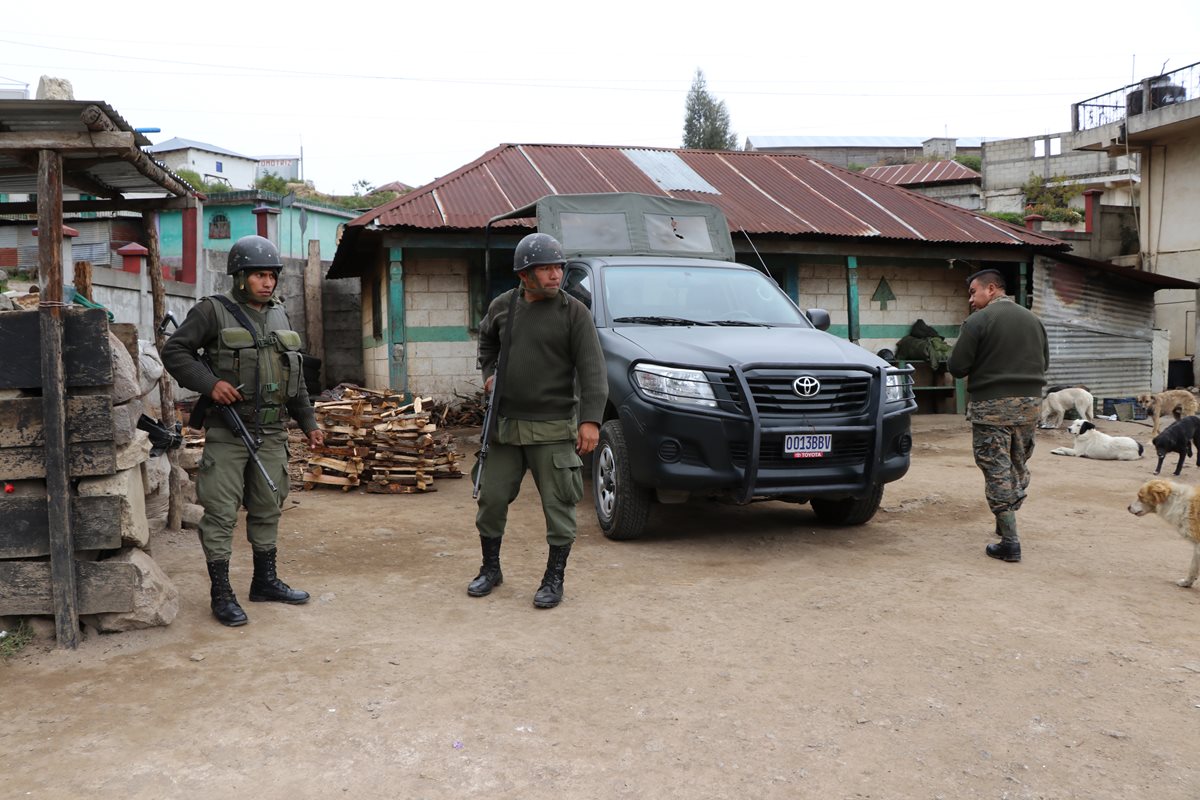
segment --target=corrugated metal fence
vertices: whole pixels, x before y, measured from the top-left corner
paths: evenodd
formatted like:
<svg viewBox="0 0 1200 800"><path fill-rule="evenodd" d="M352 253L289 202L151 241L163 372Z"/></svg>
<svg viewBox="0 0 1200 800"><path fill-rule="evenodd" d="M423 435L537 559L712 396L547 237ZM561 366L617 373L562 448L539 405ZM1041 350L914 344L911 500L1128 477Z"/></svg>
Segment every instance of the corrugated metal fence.
<svg viewBox="0 0 1200 800"><path fill-rule="evenodd" d="M1103 398L1132 397L1149 391L1151 386L1154 298L1153 290L1143 285L1044 258L1035 260L1035 284L1033 310L1042 320L1048 335L1050 350L1049 385L1087 385L1099 404Z"/></svg>

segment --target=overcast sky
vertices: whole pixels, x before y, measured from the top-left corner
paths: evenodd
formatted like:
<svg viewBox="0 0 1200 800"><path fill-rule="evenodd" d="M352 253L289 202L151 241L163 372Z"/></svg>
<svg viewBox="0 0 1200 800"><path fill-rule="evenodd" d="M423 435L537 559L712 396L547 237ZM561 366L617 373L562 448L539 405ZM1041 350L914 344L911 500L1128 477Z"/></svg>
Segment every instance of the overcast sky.
<svg viewBox="0 0 1200 800"><path fill-rule="evenodd" d="M244 2L166 3L128 6L69 0L52 5L6 3L0 41L0 80L29 84L31 98L42 74L71 80L77 100L105 100L134 127L157 127L154 143L181 136L253 156L304 153L304 176L323 192L349 194L355 181L425 184L507 142L679 147L686 95L697 67L704 71L710 92L726 103L740 143L749 135L938 136L1005 138L1070 130L1070 104L1200 60L1200 4L1192 0L1160 0L1154 3L1100 2L903 4L892 1L753 3L572 2L291 4Z"/></svg>

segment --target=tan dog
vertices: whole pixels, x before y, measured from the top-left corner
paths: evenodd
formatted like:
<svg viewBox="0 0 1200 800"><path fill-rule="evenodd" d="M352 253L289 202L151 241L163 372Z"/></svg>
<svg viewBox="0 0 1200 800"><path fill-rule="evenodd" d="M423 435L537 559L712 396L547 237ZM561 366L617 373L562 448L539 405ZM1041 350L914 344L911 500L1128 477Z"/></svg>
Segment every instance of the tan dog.
<svg viewBox="0 0 1200 800"><path fill-rule="evenodd" d="M1043 399L1039 416L1039 428L1057 428L1063 421L1066 410L1074 410L1080 419L1089 420L1094 419L1094 398L1087 390L1080 387L1071 387L1048 393Z"/></svg>
<svg viewBox="0 0 1200 800"><path fill-rule="evenodd" d="M1190 588L1200 575L1200 494L1191 486L1161 479L1153 479L1142 485L1134 502L1129 505L1128 510L1139 517L1149 513L1156 513L1169 524L1184 538L1192 542L1194 547L1193 556L1188 576L1175 582L1183 588Z"/></svg>
<svg viewBox="0 0 1200 800"><path fill-rule="evenodd" d="M1137 396L1137 402L1153 420L1152 434L1157 434L1160 429L1160 417L1171 414L1177 419L1197 413L1198 407L1197 399L1190 391L1182 389L1174 389L1155 394L1145 394Z"/></svg>

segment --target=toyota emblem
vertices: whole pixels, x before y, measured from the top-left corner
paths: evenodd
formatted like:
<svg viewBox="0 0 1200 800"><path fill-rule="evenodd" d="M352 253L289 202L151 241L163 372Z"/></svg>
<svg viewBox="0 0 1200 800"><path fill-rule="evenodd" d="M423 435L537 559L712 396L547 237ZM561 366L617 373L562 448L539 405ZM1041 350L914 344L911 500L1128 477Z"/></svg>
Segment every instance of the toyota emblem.
<svg viewBox="0 0 1200 800"><path fill-rule="evenodd" d="M798 378L793 382L793 390L799 397L812 397L817 395L820 390L820 383L817 378L810 375L806 375Z"/></svg>

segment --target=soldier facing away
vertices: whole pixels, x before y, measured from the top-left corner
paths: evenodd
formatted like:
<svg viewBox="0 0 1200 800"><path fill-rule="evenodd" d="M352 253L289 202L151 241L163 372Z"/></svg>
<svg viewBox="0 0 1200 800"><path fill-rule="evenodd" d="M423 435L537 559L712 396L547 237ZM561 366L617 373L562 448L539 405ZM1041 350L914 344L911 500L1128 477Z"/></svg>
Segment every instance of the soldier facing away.
<svg viewBox="0 0 1200 800"><path fill-rule="evenodd" d="M986 500L996 519L996 531L1002 542L986 545L986 555L1008 562L1020 562L1021 552L1015 514L1022 504L1031 478L1026 464L1033 451L1036 426L1049 358L1048 339L1040 319L1007 296L1003 274L991 269L979 271L968 278L968 300L972 312L964 322L947 366L953 376L967 379L968 400L967 417L972 424L974 459L984 474Z"/></svg>

